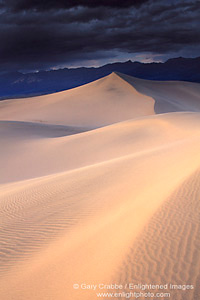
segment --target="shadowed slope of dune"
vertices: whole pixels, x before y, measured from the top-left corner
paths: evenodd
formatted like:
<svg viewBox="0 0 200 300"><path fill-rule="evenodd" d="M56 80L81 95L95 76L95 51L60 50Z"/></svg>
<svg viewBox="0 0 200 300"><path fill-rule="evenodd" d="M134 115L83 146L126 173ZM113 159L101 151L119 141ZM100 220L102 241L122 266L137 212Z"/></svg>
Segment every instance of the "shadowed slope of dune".
<svg viewBox="0 0 200 300"><path fill-rule="evenodd" d="M156 114L163 113L181 111L200 111L200 84L196 83L176 81L153 81L140 79L116 72L116 74L131 85L135 89L140 93L146 96L152 97L155 101L155 105L154 109Z"/></svg>
<svg viewBox="0 0 200 300"><path fill-rule="evenodd" d="M85 128L77 127L62 125L57 125L38 123L27 122L13 121L0 121L0 137L6 139L25 140L30 139L49 138L53 138L65 136L72 135L79 133L84 132L89 130L89 128Z"/></svg>

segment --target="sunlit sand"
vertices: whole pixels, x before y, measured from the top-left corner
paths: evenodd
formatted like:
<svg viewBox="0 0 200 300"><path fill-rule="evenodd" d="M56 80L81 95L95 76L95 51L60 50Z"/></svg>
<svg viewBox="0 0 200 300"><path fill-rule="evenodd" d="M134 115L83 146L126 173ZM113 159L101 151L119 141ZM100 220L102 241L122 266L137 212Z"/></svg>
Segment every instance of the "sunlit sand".
<svg viewBox="0 0 200 300"><path fill-rule="evenodd" d="M138 79L118 73L113 73L108 76L84 86L58 93L30 98L0 101L0 137L1 141L0 156L1 171L0 178L0 300L98 300L97 293L110 291L108 284L123 285L122 291L129 292L128 283L143 284L158 284L189 285L194 287L187 290L168 289L172 300L196 300L200 294L199 282L200 258L200 221L199 216L200 198L200 84L184 82L161 82ZM99 290L99 284L105 287Z"/></svg>

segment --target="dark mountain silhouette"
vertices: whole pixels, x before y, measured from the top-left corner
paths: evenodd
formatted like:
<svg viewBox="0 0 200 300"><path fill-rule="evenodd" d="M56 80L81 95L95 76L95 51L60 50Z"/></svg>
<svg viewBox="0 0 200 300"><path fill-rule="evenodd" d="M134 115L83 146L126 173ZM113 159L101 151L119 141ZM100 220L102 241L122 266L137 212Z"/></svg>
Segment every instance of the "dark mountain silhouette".
<svg viewBox="0 0 200 300"><path fill-rule="evenodd" d="M170 59L164 63L144 63L128 61L123 63L115 63L109 64L96 68L85 68L67 69L69 68L47 71L42 71L35 73L22 74L21 72L5 73L0 75L0 97L1 99L17 97L23 97L56 92L73 88L90 82L105 76L114 71L117 71L122 73L140 78L154 80L177 80L195 82L200 82L200 57L194 58L181 58L176 58Z"/></svg>

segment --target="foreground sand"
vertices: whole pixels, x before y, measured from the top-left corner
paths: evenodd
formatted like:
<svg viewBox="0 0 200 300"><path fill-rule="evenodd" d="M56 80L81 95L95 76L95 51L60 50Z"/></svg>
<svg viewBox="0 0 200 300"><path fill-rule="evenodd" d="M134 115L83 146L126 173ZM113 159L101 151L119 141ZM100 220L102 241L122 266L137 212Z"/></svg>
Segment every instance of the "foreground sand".
<svg viewBox="0 0 200 300"><path fill-rule="evenodd" d="M0 175L0 299L9 300L33 300L98 299L97 292L113 292L113 290L84 288L81 284L94 285L122 284L123 288L115 292L135 292L127 284L168 284L168 288L164 291L172 294L170 299L177 300L199 299L200 261L200 220L199 216L200 194L200 85L182 82L154 82L137 79L114 73L100 80L76 89L51 95L25 99L0 101L0 136L1 140L0 159L2 171ZM169 283L181 286L186 285L195 286L186 291L169 289ZM73 284L79 284L78 290L73 288ZM121 299L120 294L113 299ZM113 298L106 295L104 299ZM137 299L148 299L142 296Z"/></svg>

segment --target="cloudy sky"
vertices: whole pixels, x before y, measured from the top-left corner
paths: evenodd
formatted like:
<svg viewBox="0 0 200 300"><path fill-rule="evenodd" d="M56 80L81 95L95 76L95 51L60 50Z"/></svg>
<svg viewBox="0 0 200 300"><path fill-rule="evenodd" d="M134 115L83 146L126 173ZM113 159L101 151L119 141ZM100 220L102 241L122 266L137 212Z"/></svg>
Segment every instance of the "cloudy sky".
<svg viewBox="0 0 200 300"><path fill-rule="evenodd" d="M164 61L169 58L178 56L191 57L200 56L200 0L0 0L0 71L17 71L43 70L67 67L88 66L97 66L116 61L136 60L141 62Z"/></svg>

